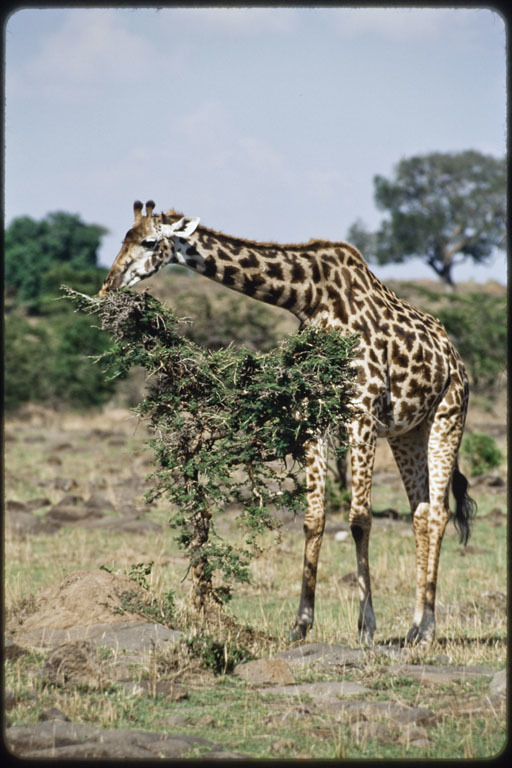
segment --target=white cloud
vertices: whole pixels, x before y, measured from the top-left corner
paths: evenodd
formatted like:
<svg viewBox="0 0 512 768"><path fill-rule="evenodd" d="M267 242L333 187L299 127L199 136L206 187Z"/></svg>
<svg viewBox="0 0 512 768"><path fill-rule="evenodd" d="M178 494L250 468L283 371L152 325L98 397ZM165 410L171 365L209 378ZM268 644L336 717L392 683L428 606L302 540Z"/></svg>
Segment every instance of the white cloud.
<svg viewBox="0 0 512 768"><path fill-rule="evenodd" d="M182 9L184 8L169 9L163 16L162 21L174 24L176 20L187 21L198 27L206 27L213 31L228 35L251 36L260 35L264 33L273 34L287 34L296 30L299 23L299 14L295 8L278 8L252 7L246 8L205 7Z"/></svg>
<svg viewBox="0 0 512 768"><path fill-rule="evenodd" d="M140 86L153 75L156 61L155 50L150 39L131 31L115 9L72 9L55 16L55 25L51 33L42 36L40 49L26 53L19 66L8 68L8 86L13 97L47 96L50 102L56 100L70 104L79 103L89 95L93 89L100 90L107 86ZM39 9L22 13L45 14L45 10ZM23 39L20 35L19 40L23 44ZM173 59L169 54L168 61Z"/></svg>
<svg viewBox="0 0 512 768"><path fill-rule="evenodd" d="M374 34L383 39L398 41L420 39L435 36L451 29L456 25L461 28L468 27L475 21L475 13L490 12L485 9L445 8L406 8L378 7L373 8L340 8L338 14L332 14L332 23L338 33L347 38L353 38Z"/></svg>

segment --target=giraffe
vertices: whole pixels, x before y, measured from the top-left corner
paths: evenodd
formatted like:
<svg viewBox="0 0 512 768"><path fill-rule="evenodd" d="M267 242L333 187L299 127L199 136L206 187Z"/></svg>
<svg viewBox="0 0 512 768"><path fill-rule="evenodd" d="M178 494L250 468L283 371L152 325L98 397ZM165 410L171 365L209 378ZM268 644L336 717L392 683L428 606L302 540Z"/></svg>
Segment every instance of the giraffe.
<svg viewBox="0 0 512 768"><path fill-rule="evenodd" d="M358 416L350 422L352 486L349 526L355 544L359 598L359 641L371 645L376 627L372 598L369 562L369 543L371 524L371 486L377 438L387 438L401 475L412 512L416 551L416 592L412 625L405 640L409 643L431 643L435 636L435 598L441 542L450 516L449 501L450 482L456 503L454 521L462 542L467 543L476 504L467 494L468 482L459 469L457 457L465 421L469 393L468 378L461 359L438 320L400 299L371 272L359 251L348 243L313 240L303 244L281 244L250 241L226 235L198 224L199 220L171 211L154 215L154 201L147 201L145 213L141 201L134 202L135 219L100 291L100 295L136 284L170 263L180 264L245 295L289 310L298 318L301 327L311 323L347 334L358 333L361 341L355 361ZM304 555L300 604L290 637L302 640L313 625L317 569L325 522L324 497L327 466L327 442L321 438L310 443L306 457L307 509L304 520Z"/></svg>

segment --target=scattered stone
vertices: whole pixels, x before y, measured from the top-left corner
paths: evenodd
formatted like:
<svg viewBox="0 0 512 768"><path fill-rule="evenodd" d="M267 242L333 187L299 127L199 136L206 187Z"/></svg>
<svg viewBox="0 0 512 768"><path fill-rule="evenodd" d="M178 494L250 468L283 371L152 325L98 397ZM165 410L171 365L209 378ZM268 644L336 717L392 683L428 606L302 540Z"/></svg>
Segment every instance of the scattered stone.
<svg viewBox="0 0 512 768"><path fill-rule="evenodd" d="M58 720L62 720L70 723L70 720L64 712L57 708L53 707L42 711L38 716L39 721Z"/></svg>
<svg viewBox="0 0 512 768"><path fill-rule="evenodd" d="M20 635L20 640L31 646L41 648L53 648L64 643L85 639L97 647L108 647L117 652L122 652L132 654L142 654L153 650L158 646L169 647L176 644L183 636L183 631L173 630L158 623L147 622L139 619L122 622L102 623L88 625L79 625L65 629L51 628L44 628Z"/></svg>
<svg viewBox="0 0 512 768"><path fill-rule="evenodd" d="M316 700L337 699L352 695L360 694L368 692L368 689L358 683L349 681L329 681L325 682L316 682L282 686L277 685L266 688L257 689L259 693L264 696L272 695L301 696L309 696Z"/></svg>
<svg viewBox="0 0 512 768"><path fill-rule="evenodd" d="M413 746L420 748L428 747L430 743L427 730L423 727L415 725L409 725L404 728L399 737L399 742L408 746Z"/></svg>
<svg viewBox="0 0 512 768"><path fill-rule="evenodd" d="M5 522L5 530L8 535L21 539L24 539L30 536L44 534L46 535L53 534L58 530L60 526L57 522L38 517L31 511L27 509L18 507L16 508L11 507L10 509L6 509Z"/></svg>
<svg viewBox="0 0 512 768"><path fill-rule="evenodd" d="M53 758L58 760L83 759L104 759L115 758L120 759L139 758L150 760L157 758L178 758L197 746L210 746L211 742L203 738L181 734L154 733L127 729L102 729L83 724L74 724L59 720L41 721L33 726L17 726L8 728L5 732L7 746L17 757L28 758Z"/></svg>
<svg viewBox="0 0 512 768"><path fill-rule="evenodd" d="M46 497L39 497L29 500L26 504L26 508L32 511L40 509L46 506L51 506L51 501Z"/></svg>
<svg viewBox="0 0 512 768"><path fill-rule="evenodd" d="M61 686L72 685L86 686L92 689L97 689L102 683L104 676L101 663L95 647L89 641L78 641L62 644L53 650L48 657L41 671L42 681L48 684Z"/></svg>
<svg viewBox="0 0 512 768"><path fill-rule="evenodd" d="M295 683L295 679L287 662L281 657L267 659L259 659L236 665L234 669L234 674L242 678L248 683L252 685L289 685Z"/></svg>
<svg viewBox="0 0 512 768"><path fill-rule="evenodd" d="M480 714L484 717L488 717L490 711L494 712L496 716L504 716L506 711L506 701L505 696L498 694L490 694L492 695L477 698L467 699L456 699L450 702L440 711L438 719L441 719L446 716L452 718L455 716L474 714ZM448 715L442 710L448 710Z"/></svg>
<svg viewBox="0 0 512 768"><path fill-rule="evenodd" d="M364 720L357 720L350 725L350 729L356 740L359 742L369 740L377 740L386 743L394 742L396 734L392 728L387 724L376 721L369 721L362 719Z"/></svg>
<svg viewBox="0 0 512 768"><path fill-rule="evenodd" d="M492 694L506 696L507 690L507 670L503 669L495 673L490 683L489 687Z"/></svg>
<svg viewBox="0 0 512 768"><path fill-rule="evenodd" d="M102 494L94 490L89 497L86 502L86 506L89 508L95 508L100 510L104 512L114 512L115 508L113 504Z"/></svg>
<svg viewBox="0 0 512 768"><path fill-rule="evenodd" d="M354 720L365 719L369 721L391 719L400 727L412 724L424 726L434 725L435 721L435 714L430 710L423 707L413 707L396 702L386 701L367 701L355 699L345 699L337 702L329 701L322 704L323 711L339 720L348 717Z"/></svg>
<svg viewBox="0 0 512 768"><path fill-rule="evenodd" d="M286 661L291 665L303 666L313 664L321 671L331 671L336 668L357 667L361 665L366 655L362 649L355 649L345 646L334 644L321 643L319 642L299 646L276 654L276 659L282 659Z"/></svg>
<svg viewBox="0 0 512 768"><path fill-rule="evenodd" d="M436 685L448 684L456 680L463 680L477 678L483 676L490 676L494 675L495 670L489 667L482 665L469 666L459 665L442 665L438 666L430 665L399 664L388 667L391 673L417 680L425 684L431 684Z"/></svg>
<svg viewBox="0 0 512 768"><path fill-rule="evenodd" d="M83 506L67 506L59 504L51 508L44 518L52 522L65 523L76 523L93 518L103 517L104 513L99 509L95 507Z"/></svg>

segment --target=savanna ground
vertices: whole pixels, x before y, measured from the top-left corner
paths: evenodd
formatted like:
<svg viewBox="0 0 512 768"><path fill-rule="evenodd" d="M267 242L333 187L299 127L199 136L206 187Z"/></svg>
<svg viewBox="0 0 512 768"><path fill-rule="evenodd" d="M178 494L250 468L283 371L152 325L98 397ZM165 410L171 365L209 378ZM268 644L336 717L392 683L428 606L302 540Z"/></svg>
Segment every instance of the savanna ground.
<svg viewBox="0 0 512 768"><path fill-rule="evenodd" d="M145 426L127 408L113 407L83 415L31 406L5 421L5 490L7 522L4 544L4 596L7 636L13 636L36 610L42 591L56 589L69 574L106 568L114 574L141 574L136 565L154 563L145 578L153 610L152 619L184 631L186 637L209 636L223 643L226 665L213 671L207 660L173 655L130 668L133 681L153 680L143 693L112 682L104 687L50 684L40 674L49 653L39 647L6 660L5 687L9 692L8 725L35 725L53 707L72 721L100 727L202 736L227 751L259 758L345 759L490 758L502 751L507 740L505 710L488 691L491 679L506 664L506 459L493 476L472 484L471 493L479 505L469 546L462 548L451 522L445 535L440 564L437 641L431 648L410 649L399 659L408 665L480 668L482 674L422 681L409 671L398 673L394 656L367 652L362 662L325 671L311 666L293 667L295 682L340 681L359 683L365 690L358 696L368 702L393 702L431 711L428 727L410 738L397 737L392 730L362 730L349 711L337 715L308 697L266 696L228 668L228 655L243 647L255 658L270 658L292 646L287 637L299 600L303 547L302 520L283 519L278 539L269 533L262 553L252 564L252 584L238 587L227 610L235 621L200 628L188 607L187 563L166 526L169 511L164 501L147 507L142 498L152 463ZM379 443L373 486L374 521L370 549L374 605L377 617L376 644L398 650L410 625L414 596L415 554L407 501L386 443ZM320 561L315 625L306 642L357 647L357 591L354 584L355 556L344 509L328 515ZM467 427L491 434L507 456L505 392L491 406L473 398ZM227 508L217 526L222 536L235 536L234 509ZM183 695L172 695L157 686L159 676L180 684ZM209 750L196 743L183 757L199 757ZM174 594L174 607L165 610L170 592ZM77 624L87 623L77 605Z"/></svg>

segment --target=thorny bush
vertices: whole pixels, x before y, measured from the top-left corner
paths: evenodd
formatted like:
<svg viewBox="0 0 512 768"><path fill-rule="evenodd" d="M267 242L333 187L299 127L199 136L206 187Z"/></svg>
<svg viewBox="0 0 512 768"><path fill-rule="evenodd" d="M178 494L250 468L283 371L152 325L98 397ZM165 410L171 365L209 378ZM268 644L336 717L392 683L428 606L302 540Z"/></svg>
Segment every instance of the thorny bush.
<svg viewBox="0 0 512 768"><path fill-rule="evenodd" d="M249 561L259 550L257 536L266 529L277 529L276 509L303 511L305 490L302 472L308 443L320 436L335 441L340 456L347 448L346 424L353 413L350 402L353 391L354 369L350 366L358 338L310 326L291 336L267 354L229 347L213 351L198 346L179 333L181 320L147 292L119 291L99 300L63 287L78 309L98 316L102 328L114 338L111 347L95 360L103 365L109 379L124 377L133 366L142 366L147 374L147 391L135 410L149 421L153 435L150 443L157 461L147 502L165 496L176 506L169 523L177 532L177 541L188 557L194 583L194 605L201 610L213 601L222 603L230 598L233 582L249 582ZM244 543L238 547L222 538L215 528L215 518L229 502L236 502L240 511L237 520L244 535Z"/></svg>

